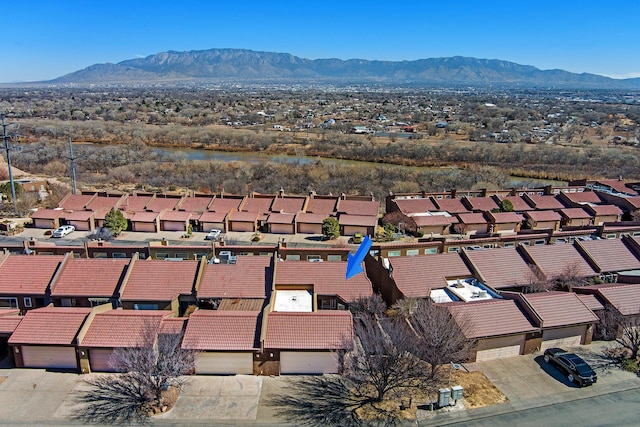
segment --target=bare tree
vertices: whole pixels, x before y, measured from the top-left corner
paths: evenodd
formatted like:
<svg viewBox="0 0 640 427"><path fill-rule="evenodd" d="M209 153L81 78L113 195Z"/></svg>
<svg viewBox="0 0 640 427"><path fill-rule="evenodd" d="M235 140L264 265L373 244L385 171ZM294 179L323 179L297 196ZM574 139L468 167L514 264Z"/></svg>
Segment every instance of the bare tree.
<svg viewBox="0 0 640 427"><path fill-rule="evenodd" d="M570 291L574 287L578 287L588 285L589 281L583 276L579 272L579 268L577 263L572 263L565 266L565 267L559 274L552 278L552 281L556 283L556 288Z"/></svg>
<svg viewBox="0 0 640 427"><path fill-rule="evenodd" d="M637 317L621 317L619 323L619 335L616 339L616 342L625 349L629 351L631 360L636 360L640 351L640 319Z"/></svg>
<svg viewBox="0 0 640 427"><path fill-rule="evenodd" d="M110 364L119 374L105 375L85 380L91 387L77 399L84 404L75 413L75 419L85 422L114 423L145 422L152 413L160 411L167 406L164 396L164 391L172 388L180 390L185 381L185 375L193 372L195 364L195 351L181 349L182 334L158 334L159 323L146 322L141 335L142 341L138 347L116 349L111 357Z"/></svg>
<svg viewBox="0 0 640 427"><path fill-rule="evenodd" d="M535 265L531 265L529 271L526 276L527 279L526 292L529 293L545 292L550 291L554 289L556 285L555 281L551 280L548 280L542 271L539 267Z"/></svg>
<svg viewBox="0 0 640 427"><path fill-rule="evenodd" d="M382 298L380 294L375 293L368 297L361 297L349 304L350 309L354 314L356 316L366 315L379 316L383 316L387 310L387 306L385 302Z"/></svg>
<svg viewBox="0 0 640 427"><path fill-rule="evenodd" d="M462 329L468 327L470 322L467 318L454 318L446 307L440 306L429 300L417 300L416 309L408 319L418 337L417 350L416 355L428 363L429 369L427 379L432 380L439 380L440 367L453 362L461 362L467 359L474 344L473 340L468 339L463 333Z"/></svg>

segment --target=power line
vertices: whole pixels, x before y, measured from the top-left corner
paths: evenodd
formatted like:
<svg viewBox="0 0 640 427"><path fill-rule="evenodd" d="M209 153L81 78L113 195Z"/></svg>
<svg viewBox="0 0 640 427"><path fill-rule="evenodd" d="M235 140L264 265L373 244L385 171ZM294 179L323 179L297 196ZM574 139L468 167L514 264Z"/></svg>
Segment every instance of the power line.
<svg viewBox="0 0 640 427"><path fill-rule="evenodd" d="M12 170L11 161L11 157L10 152L12 148L10 148L9 143L11 136L7 134L7 129L8 124L5 124L5 117L4 113L0 113L1 124L2 128L2 136L4 143L4 149L6 153L10 185L13 204L15 214L18 215L17 207L17 203L14 185Z"/></svg>

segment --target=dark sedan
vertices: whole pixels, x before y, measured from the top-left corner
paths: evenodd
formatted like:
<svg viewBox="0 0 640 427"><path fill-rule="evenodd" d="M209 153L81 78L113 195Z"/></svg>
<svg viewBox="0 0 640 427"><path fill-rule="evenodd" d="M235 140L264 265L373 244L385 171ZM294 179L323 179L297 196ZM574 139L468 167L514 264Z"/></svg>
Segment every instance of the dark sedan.
<svg viewBox="0 0 640 427"><path fill-rule="evenodd" d="M544 351L544 358L545 362L552 364L565 374L570 382L576 383L580 386L587 386L596 383L597 379L597 375L589 365L589 364L576 354L568 352L559 348L550 348Z"/></svg>

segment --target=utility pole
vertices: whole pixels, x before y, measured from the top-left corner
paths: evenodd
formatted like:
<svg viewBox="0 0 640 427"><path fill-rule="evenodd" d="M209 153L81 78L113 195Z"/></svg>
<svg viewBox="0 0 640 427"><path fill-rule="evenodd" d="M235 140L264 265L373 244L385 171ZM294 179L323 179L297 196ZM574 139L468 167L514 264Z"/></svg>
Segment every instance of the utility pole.
<svg viewBox="0 0 640 427"><path fill-rule="evenodd" d="M76 179L75 164L76 157L74 157L73 152L73 147L71 138L69 138L69 144L70 156L68 157L71 162L71 170L73 186L73 194L76 195L77 193Z"/></svg>
<svg viewBox="0 0 640 427"><path fill-rule="evenodd" d="M14 212L17 216L17 204L15 191L12 171L11 162L10 150L9 143L10 136L6 133L7 124L5 124L5 118L4 113L0 113L1 124L2 128L2 136L4 143L4 149L6 153L10 185L13 204Z"/></svg>

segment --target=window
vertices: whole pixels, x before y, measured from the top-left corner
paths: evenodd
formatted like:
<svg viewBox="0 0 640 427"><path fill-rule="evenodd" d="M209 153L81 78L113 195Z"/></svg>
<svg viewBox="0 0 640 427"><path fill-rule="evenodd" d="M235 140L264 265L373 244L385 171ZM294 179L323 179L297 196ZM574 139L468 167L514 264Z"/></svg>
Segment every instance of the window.
<svg viewBox="0 0 640 427"><path fill-rule="evenodd" d="M337 303L338 302L334 299L323 299L320 301L321 305L321 309L326 310L332 310L336 309Z"/></svg>
<svg viewBox="0 0 640 427"><path fill-rule="evenodd" d="M428 248L424 249L424 254L436 254L438 253L437 248Z"/></svg>
<svg viewBox="0 0 640 427"><path fill-rule="evenodd" d="M306 261L315 261L322 260L322 257L319 255L307 255L306 259L308 260Z"/></svg>
<svg viewBox="0 0 640 427"><path fill-rule="evenodd" d="M23 301L24 303L24 307L29 308L33 307L32 306L32 299L29 297L24 297Z"/></svg>
<svg viewBox="0 0 640 427"><path fill-rule="evenodd" d="M633 237L637 237L640 236L640 232L633 232Z"/></svg>
<svg viewBox="0 0 640 427"><path fill-rule="evenodd" d="M107 258L107 253L105 252L94 252L93 257L96 258Z"/></svg>
<svg viewBox="0 0 640 427"><path fill-rule="evenodd" d="M406 251L406 255L409 256L414 256L419 255L419 249L409 249Z"/></svg>
<svg viewBox="0 0 640 427"><path fill-rule="evenodd" d="M300 255L294 255L288 254L285 259L288 261L300 261Z"/></svg>
<svg viewBox="0 0 640 427"><path fill-rule="evenodd" d="M196 260L200 260L203 257L207 257L207 253L196 253L194 256Z"/></svg>
<svg viewBox="0 0 640 427"><path fill-rule="evenodd" d="M260 251L259 256L272 256L272 253L270 252L261 252Z"/></svg>
<svg viewBox="0 0 640 427"><path fill-rule="evenodd" d="M503 246L504 247L514 247L515 245L515 243L513 242L505 242Z"/></svg>
<svg viewBox="0 0 640 427"><path fill-rule="evenodd" d="M484 243L483 248L488 249L494 248L493 247L493 245L491 244L485 244Z"/></svg>
<svg viewBox="0 0 640 427"><path fill-rule="evenodd" d="M175 258L180 258L184 260L187 260L188 258L188 254L186 253L176 253L175 256Z"/></svg>
<svg viewBox="0 0 640 427"><path fill-rule="evenodd" d="M449 247L448 250L448 252L452 253L453 252L458 252L460 251L459 247Z"/></svg>
<svg viewBox="0 0 640 427"><path fill-rule="evenodd" d="M340 255L327 255L327 261L332 262L338 262L342 261L342 256Z"/></svg>
<svg viewBox="0 0 640 427"><path fill-rule="evenodd" d="M377 257L379 254L379 250L375 249L377 250L370 250L369 252L370 256L375 257Z"/></svg>
<svg viewBox="0 0 640 427"><path fill-rule="evenodd" d="M605 238L608 239L618 238L616 237L618 236L614 233L608 233L610 234L606 234Z"/></svg>
<svg viewBox="0 0 640 427"><path fill-rule="evenodd" d="M156 255L156 259L164 259L168 258L168 253L157 253Z"/></svg>
<svg viewBox="0 0 640 427"><path fill-rule="evenodd" d="M72 305L72 300L69 298L62 298L61 301L61 306L64 307L71 307Z"/></svg>
<svg viewBox="0 0 640 427"><path fill-rule="evenodd" d="M127 258L126 253L116 252L115 251L112 255L113 258Z"/></svg>
<svg viewBox="0 0 640 427"><path fill-rule="evenodd" d="M393 251L388 251L387 257L397 257L401 256L401 251L399 250L395 250Z"/></svg>
<svg viewBox="0 0 640 427"><path fill-rule="evenodd" d="M528 241L523 241L519 243L521 244L519 245L526 246L530 246L530 242Z"/></svg>
<svg viewBox="0 0 640 427"><path fill-rule="evenodd" d="M144 303L142 304L134 304L134 310L158 310L158 304Z"/></svg>
<svg viewBox="0 0 640 427"><path fill-rule="evenodd" d="M12 298L8 297L10 298L0 298L0 309L14 308L18 308L18 305L17 298Z"/></svg>
<svg viewBox="0 0 640 427"><path fill-rule="evenodd" d="M545 245L545 240L543 239L538 239L540 240L535 240L534 243L535 246L544 245Z"/></svg>
<svg viewBox="0 0 640 427"><path fill-rule="evenodd" d="M563 244L567 242L566 239L562 238L557 238L556 240L555 238L555 243L558 244Z"/></svg>

